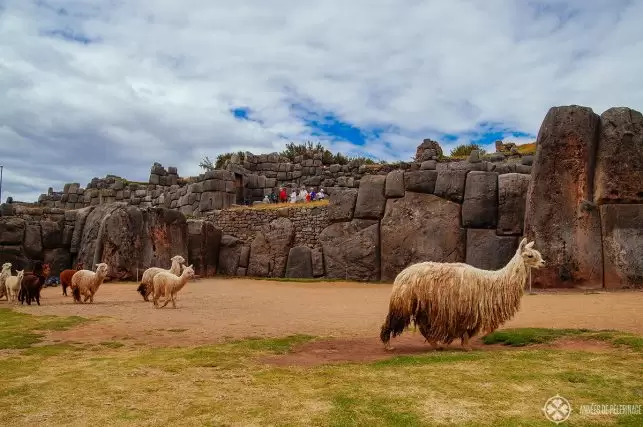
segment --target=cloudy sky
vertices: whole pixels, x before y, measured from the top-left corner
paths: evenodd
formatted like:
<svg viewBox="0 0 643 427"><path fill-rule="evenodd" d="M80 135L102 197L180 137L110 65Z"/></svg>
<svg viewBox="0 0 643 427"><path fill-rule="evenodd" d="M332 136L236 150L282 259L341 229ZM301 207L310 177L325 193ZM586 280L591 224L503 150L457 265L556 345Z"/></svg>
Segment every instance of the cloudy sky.
<svg viewBox="0 0 643 427"><path fill-rule="evenodd" d="M199 174L199 159L235 149L257 153L280 151L288 141L321 140L330 150L388 160L408 160L424 137L437 139L446 149L470 140L488 145L498 138L521 142L533 140L550 106L576 104L590 106L597 114L614 105L643 109L643 1L593 0L564 1L390 0L259 1L181 0L0 0L0 162L4 167L2 202L10 195L16 200L33 201L50 186L60 190L64 182L79 182L84 186L93 177L114 174L133 180L147 180L152 162L178 166L180 176Z"/></svg>

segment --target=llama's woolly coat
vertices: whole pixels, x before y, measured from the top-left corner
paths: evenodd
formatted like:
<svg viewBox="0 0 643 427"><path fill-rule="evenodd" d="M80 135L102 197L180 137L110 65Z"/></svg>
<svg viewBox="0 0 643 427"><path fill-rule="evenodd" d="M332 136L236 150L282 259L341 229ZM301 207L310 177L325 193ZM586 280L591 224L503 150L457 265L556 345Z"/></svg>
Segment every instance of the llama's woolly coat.
<svg viewBox="0 0 643 427"><path fill-rule="evenodd" d="M479 269L463 263L447 263L425 262L411 265L398 274L393 285L387 318L381 329L381 340L388 345L390 337L399 335L413 321L427 341L434 343L441 342L448 344L454 340L467 335L467 339L482 331L488 333L493 331L515 315L520 306L523 290L529 274L529 267L524 260L533 258L532 267L538 267L542 261L541 255L523 240L514 256L504 268L493 271Z"/></svg>
<svg viewBox="0 0 643 427"><path fill-rule="evenodd" d="M63 295L67 296L67 287L71 287L71 281L74 274L78 271L83 269L82 263L77 264L75 269L69 269L63 270L60 274L60 280L62 288Z"/></svg>
<svg viewBox="0 0 643 427"><path fill-rule="evenodd" d="M108 273L109 266L104 263L99 263L95 272L83 269L78 271L73 275L71 284L73 297L75 302L81 302L81 296L85 296L83 302L87 302L88 300L93 304L93 298L98 289L103 282Z"/></svg>
<svg viewBox="0 0 643 427"><path fill-rule="evenodd" d="M170 269L165 269L158 267L151 267L145 270L142 276L140 286L136 289L143 297L146 302L153 291L153 280L156 275L163 272L172 274L176 276L180 276L183 264L187 261L180 255L176 255L171 258L171 265Z"/></svg>
<svg viewBox="0 0 643 427"><path fill-rule="evenodd" d="M190 279L194 277L195 273L192 265L191 265L184 268L184 269L180 276L176 276L168 272L161 272L156 275L153 280L154 294L153 299L154 305L158 307L158 301L161 295L165 296L163 307L171 300L175 309L176 307L175 299L177 293L181 290Z"/></svg>
<svg viewBox="0 0 643 427"><path fill-rule="evenodd" d="M24 277L24 270L18 270L16 276L11 276L7 277L5 283L7 295L7 300L10 302L16 301L21 287L22 285L22 281Z"/></svg>
<svg viewBox="0 0 643 427"><path fill-rule="evenodd" d="M8 294L6 290L5 282L7 278L11 276L11 272L12 264L7 262L3 264L2 269L0 273L0 298L4 297L2 296L7 296L7 300L9 299Z"/></svg>

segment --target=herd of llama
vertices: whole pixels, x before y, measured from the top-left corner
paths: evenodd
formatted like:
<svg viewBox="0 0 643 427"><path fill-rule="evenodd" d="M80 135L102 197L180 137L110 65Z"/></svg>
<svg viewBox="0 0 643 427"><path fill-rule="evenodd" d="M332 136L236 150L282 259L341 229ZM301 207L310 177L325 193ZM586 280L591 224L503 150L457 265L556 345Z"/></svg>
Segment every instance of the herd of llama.
<svg viewBox="0 0 643 427"><path fill-rule="evenodd" d="M533 248L535 242L522 239L514 255L504 267L498 270L483 270L464 263L421 262L408 266L397 275L392 286L388 312L380 332L380 338L386 350L393 350L389 340L401 334L413 323L430 345L436 348L439 343L449 344L459 338L464 350L470 350L469 340L480 333L491 333L513 317L519 309L523 293L531 270L543 267L545 263L539 251ZM154 307L163 308L170 302L176 308L176 296L195 275L193 265L186 266L186 261L180 254L171 258L171 267L166 270L159 267L151 267L144 272L137 292L148 302L151 294ZM30 305L33 299L40 306L40 291L51 269L48 264L41 265L32 272L18 271L16 277L11 274L11 263L4 263L0 275L0 297L5 296L9 302L19 301ZM95 271L84 269L81 263L74 269L64 270L60 276L64 295L68 295L66 289L70 287L75 303L93 303L95 295L108 274L109 266L105 263L98 263Z"/></svg>

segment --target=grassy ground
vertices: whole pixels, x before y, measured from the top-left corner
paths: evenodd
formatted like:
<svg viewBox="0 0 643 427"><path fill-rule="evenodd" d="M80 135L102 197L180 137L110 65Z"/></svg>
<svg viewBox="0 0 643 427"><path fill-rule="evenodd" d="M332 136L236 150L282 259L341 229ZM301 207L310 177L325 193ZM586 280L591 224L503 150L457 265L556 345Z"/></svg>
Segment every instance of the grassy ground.
<svg viewBox="0 0 643 427"><path fill-rule="evenodd" d="M640 337L610 332L531 330L502 331L488 336L487 341L523 347L471 352L446 351L414 356L401 356L374 363L278 368L260 363L259 356L286 353L295 345L316 339L300 335L276 339L250 339L218 345L184 348L148 349L130 341L112 341L94 345L72 343L40 344L39 330L73 327L85 320L77 318L41 318L0 309L0 405L3 425L255 425L383 426L450 425L551 426L540 411L544 401L557 393L569 399L575 412L564 425L577 426L610 425L641 425L642 416L590 416L577 414L579 404L604 403L637 404L643 399L643 368ZM615 344L605 352L561 351L529 348L530 344L550 341L560 336L591 338Z"/></svg>

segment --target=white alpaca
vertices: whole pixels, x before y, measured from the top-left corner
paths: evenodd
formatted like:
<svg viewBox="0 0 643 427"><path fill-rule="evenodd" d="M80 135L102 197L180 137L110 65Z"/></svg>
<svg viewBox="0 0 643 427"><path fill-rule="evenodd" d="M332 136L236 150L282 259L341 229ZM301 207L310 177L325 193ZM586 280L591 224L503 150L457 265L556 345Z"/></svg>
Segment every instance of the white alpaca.
<svg viewBox="0 0 643 427"><path fill-rule="evenodd" d="M78 271L73 275L71 283L72 293L76 303L81 303L81 295L84 297L83 303L89 301L93 304L93 298L95 294L107 275L109 267L106 263L99 263L95 272L83 269Z"/></svg>
<svg viewBox="0 0 643 427"><path fill-rule="evenodd" d="M386 349L392 349L389 342L391 338L401 334L404 330L413 321L427 341L435 347L439 341L448 344L459 337L465 350L469 350L468 341L480 331L490 333L512 317L519 308L523 291L529 275L530 268L541 268L545 264L539 252L533 248L534 242L529 243L523 238L515 254L504 268L493 271L479 269L463 263L446 263L424 262L411 265L397 275L392 290L387 318L381 328L380 338Z"/></svg>
<svg viewBox="0 0 643 427"><path fill-rule="evenodd" d="M8 301L8 295L6 291L6 287L5 284L6 278L10 277L11 276L11 272L12 264L8 262L7 262L2 265L2 270L0 273L0 299L4 296L6 296Z"/></svg>
<svg viewBox="0 0 643 427"><path fill-rule="evenodd" d="M7 277L5 283L7 296L7 300L10 302L16 301L19 292L21 287L24 276L24 270L17 270L17 276L11 276Z"/></svg>
<svg viewBox="0 0 643 427"><path fill-rule="evenodd" d="M185 286L188 281L194 277L195 273L191 264L185 268L179 277L167 272L158 273L153 280L154 293L153 300L155 307L159 308L158 301L161 295L165 294L165 301L161 307L165 307L171 299L173 308L176 308L176 301L175 303L176 294Z"/></svg>
<svg viewBox="0 0 643 427"><path fill-rule="evenodd" d="M171 266L168 270L158 267L151 267L145 270L142 276L140 286L136 289L143 297L145 301L149 301L149 296L153 291L153 279L158 273L167 272L177 276L181 274L182 267L187 262L181 255L177 255L171 258Z"/></svg>

